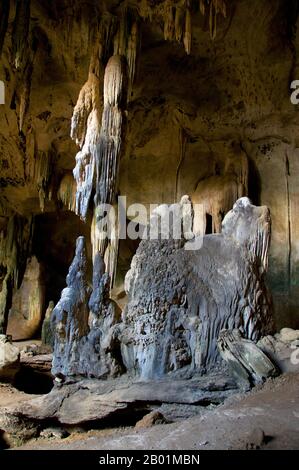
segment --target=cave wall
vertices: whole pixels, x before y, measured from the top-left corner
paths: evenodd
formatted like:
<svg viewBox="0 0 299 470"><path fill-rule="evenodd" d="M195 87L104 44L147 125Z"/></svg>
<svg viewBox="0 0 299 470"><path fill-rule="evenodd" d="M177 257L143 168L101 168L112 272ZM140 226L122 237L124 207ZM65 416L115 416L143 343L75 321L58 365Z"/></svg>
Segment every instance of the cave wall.
<svg viewBox="0 0 299 470"><path fill-rule="evenodd" d="M298 326L298 224L297 220L298 192L296 182L298 175L298 108L290 103L290 82L299 76L298 63L297 2L280 0L227 0L227 18L218 15L216 38L211 40L208 14L202 15L195 5L191 12L192 28L191 50L186 42L165 40L165 20L162 14L147 16L142 9L137 10L140 41L135 80L130 89L126 109L122 110L126 127L121 150L118 185L120 195L126 195L128 203L158 204L178 201L183 194L189 194L194 202L203 202L207 213L212 216L212 231L218 232L222 218L238 197L249 195L254 203L269 206L272 218L272 239L268 280L272 290L278 326ZM110 1L103 5L93 0L85 2L67 0L47 2L36 0L17 2L4 2L7 28L2 20L0 32L0 48L3 43L0 65L0 78L5 84L5 105L0 105L0 225L5 235L11 216L17 214L27 220L37 217L45 217L44 230L37 218L33 247L25 250L28 256L36 252L40 261L47 261L54 278L56 266L61 281L55 291L60 289L75 246L75 240L78 235L90 236L91 212L85 225L75 215L63 217L63 211L74 210L74 181L72 176L78 147L70 136L72 115L80 92L88 77L97 39L99 22L111 16L117 21L122 15L122 2ZM112 52L110 45L103 53L96 75L99 94L97 105L101 113L104 71ZM46 293L46 304L53 299ZM21 286L21 278L14 288ZM3 263L3 274L8 269ZM67 260L62 259L65 251Z"/></svg>

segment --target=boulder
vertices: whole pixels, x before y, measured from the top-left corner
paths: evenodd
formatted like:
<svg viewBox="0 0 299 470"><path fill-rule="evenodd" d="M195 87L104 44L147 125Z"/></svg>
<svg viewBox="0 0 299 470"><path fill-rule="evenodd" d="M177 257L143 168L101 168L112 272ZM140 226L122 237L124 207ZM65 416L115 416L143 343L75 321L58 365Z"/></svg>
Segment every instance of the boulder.
<svg viewBox="0 0 299 470"><path fill-rule="evenodd" d="M18 347L13 344L10 336L4 335L0 335L0 381L7 381L11 382L20 368L20 352Z"/></svg>
<svg viewBox="0 0 299 470"><path fill-rule="evenodd" d="M235 329L236 330L225 330L221 331L217 342L220 353L222 357L228 364L235 379L241 388L246 390L255 385L263 383L267 378L276 376L280 373L278 368L254 342L243 338L239 330Z"/></svg>
<svg viewBox="0 0 299 470"><path fill-rule="evenodd" d="M269 335L262 338L257 344L260 349L278 366L283 373L294 372L299 372L299 331L288 328L284 328L279 333L274 336Z"/></svg>
<svg viewBox="0 0 299 470"><path fill-rule="evenodd" d="M267 289L264 278L267 268L269 242L270 238L270 215L267 207L257 207L251 204L248 198L242 198L236 202L233 208L223 220L221 234L205 235L199 248L189 240L172 238L170 233L170 239L142 240L132 261L131 268L126 277L125 285L128 297L128 303L122 314L121 337L121 348L123 360L128 371L145 380L150 380L173 374L177 376L192 375L198 371L203 372L214 367L220 360L217 342L220 331L225 328L232 329L242 327L246 338L256 341L261 337L273 331L272 310L271 298ZM194 233L194 242L198 241L200 234ZM166 210L164 206L155 212L162 212ZM184 213L188 200L184 199Z"/></svg>
<svg viewBox="0 0 299 470"><path fill-rule="evenodd" d="M154 426L154 425L167 424L168 422L166 419L163 415L163 414L158 411L152 411L152 412L145 415L141 420L136 423L135 427L140 429L143 428L148 428Z"/></svg>

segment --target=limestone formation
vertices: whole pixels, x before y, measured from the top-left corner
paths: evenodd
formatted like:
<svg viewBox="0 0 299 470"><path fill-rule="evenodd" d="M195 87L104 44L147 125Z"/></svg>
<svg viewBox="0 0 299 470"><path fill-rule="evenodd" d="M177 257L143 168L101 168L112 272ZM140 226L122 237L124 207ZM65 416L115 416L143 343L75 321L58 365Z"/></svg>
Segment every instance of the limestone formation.
<svg viewBox="0 0 299 470"><path fill-rule="evenodd" d="M11 335L14 340L23 340L32 338L34 335L38 334L42 324L42 320L45 306L45 290L44 273L43 268L36 258L37 257L33 257L28 260L26 269L21 286L14 295L12 304L9 315L7 329L7 334Z"/></svg>
<svg viewBox="0 0 299 470"><path fill-rule="evenodd" d="M235 329L236 330L223 330L221 331L217 342L220 353L222 357L228 364L237 382L239 383L240 387L246 390L255 385L261 384L268 378L279 375L279 370L275 364L264 354L262 350L258 348L254 342L243 338L239 330Z"/></svg>
<svg viewBox="0 0 299 470"><path fill-rule="evenodd" d="M270 233L270 216L267 207L254 207L246 197L238 201L224 219L221 234L205 236L201 250L190 251L184 249L184 241L168 240L145 240L141 242L126 278L126 287L129 300L122 316L123 323L121 336L122 356L127 369L143 379L158 378L173 373L179 375L187 373L192 374L211 368L220 359L216 343L221 330L225 329L242 328L246 338L256 341L268 332L273 331L271 300L264 281L267 263Z"/></svg>
<svg viewBox="0 0 299 470"><path fill-rule="evenodd" d="M46 311L45 316L42 327L41 335L41 339L43 344L48 345L52 347L54 346L54 332L52 328L52 322L51 318L54 307L55 306L53 301L50 301L48 307Z"/></svg>
<svg viewBox="0 0 299 470"><path fill-rule="evenodd" d="M298 150L294 132L298 127L297 107L290 103L290 81L296 78L297 68L294 58L298 52L297 29L298 11L295 1L277 0L272 8L259 0L243 2L219 0L165 0L95 1L65 0L45 3L34 0L1 0L0 5L0 80L5 89L5 104L0 107L0 230L6 233L9 219L22 218L29 227L32 215L37 223L32 229L35 241L32 253L27 253L25 240L17 244L22 254L16 262L17 280L5 261L0 270L3 288L0 297L1 331L5 331L12 298L21 284L27 258L35 254L35 250L44 251L49 244L55 256L47 260L47 299L56 298L62 287L69 260L61 260L60 240L66 239L71 245L76 237L89 232L94 210L93 197L98 190L92 156L98 155L103 113L105 70L112 58L121 57L127 78L123 91L126 96L117 107L122 113L121 151L117 159L120 166L117 181L109 184L130 203L169 204L188 193L194 203L201 202L205 205L207 231L220 232L223 216L240 196L249 195L256 204L267 205L271 211L273 227L269 269L269 281L274 297L279 328L285 325L297 328L298 267L298 251L296 246L299 230L296 214L297 196ZM86 230L73 215L74 237L70 240L68 225L63 223L77 207L78 214L86 213ZM108 250L107 269L114 279L115 259L122 257L116 240L112 250ZM49 240L39 230L41 218L48 226ZM119 287L123 282L126 269L117 274ZM75 153L79 153L75 180L73 175ZM57 236L54 220L61 222L61 236ZM99 238L93 236L94 254L98 251ZM57 285L51 288L57 271Z"/></svg>
<svg viewBox="0 0 299 470"><path fill-rule="evenodd" d="M67 277L67 286L62 292L60 301L55 307L51 316L52 327L55 332L54 351L52 372L55 377L62 378L77 376L83 376L100 378L117 375L122 371L122 366L115 326L118 322L118 318L116 306L109 298L109 288L110 284L101 255L97 255L94 262L93 283L92 292L88 284L86 252L84 237L78 237L75 256Z"/></svg>
<svg viewBox="0 0 299 470"><path fill-rule="evenodd" d="M13 344L10 336L0 335L0 381L7 381L12 382L16 374L20 368L20 352L17 346Z"/></svg>

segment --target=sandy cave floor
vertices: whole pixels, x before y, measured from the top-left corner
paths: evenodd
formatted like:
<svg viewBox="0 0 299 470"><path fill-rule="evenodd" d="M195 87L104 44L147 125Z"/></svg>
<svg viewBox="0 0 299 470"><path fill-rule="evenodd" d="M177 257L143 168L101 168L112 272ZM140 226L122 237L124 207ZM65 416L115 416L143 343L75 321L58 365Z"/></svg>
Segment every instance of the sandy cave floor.
<svg viewBox="0 0 299 470"><path fill-rule="evenodd" d="M299 449L299 374L286 374L274 380L270 380L262 387L258 387L249 393L236 395L228 400L222 405L198 416L171 424L159 425L146 429L122 428L91 431L84 433L75 433L63 440L40 438L32 440L17 449L40 450L46 449L55 450L115 450L138 449L145 450L158 449L179 450L246 449L251 442L255 440L256 430L263 430L266 437L262 449ZM32 397L7 386L0 385L0 406L5 406L14 402L27 400Z"/></svg>

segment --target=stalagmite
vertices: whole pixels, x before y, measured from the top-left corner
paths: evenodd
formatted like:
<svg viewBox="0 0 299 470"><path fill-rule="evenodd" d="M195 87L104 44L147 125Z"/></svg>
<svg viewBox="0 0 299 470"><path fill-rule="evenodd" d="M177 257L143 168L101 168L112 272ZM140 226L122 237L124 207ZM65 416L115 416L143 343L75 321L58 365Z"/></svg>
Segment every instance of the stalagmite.
<svg viewBox="0 0 299 470"><path fill-rule="evenodd" d="M221 234L204 236L201 250L195 247L193 251L184 250L184 240L145 240L141 242L133 259L131 269L127 275L125 284L129 301L122 315L121 342L124 365L142 379L151 379L171 374L181 377L211 369L220 359L217 347L217 340L221 330L238 328L242 329L246 338L254 341L273 330L271 299L264 280L270 235L270 216L267 207L254 207L246 197L237 201L232 210L226 216L223 222ZM185 196L183 203L187 207L182 212L183 221L189 233L192 214L188 208L188 200Z"/></svg>
<svg viewBox="0 0 299 470"><path fill-rule="evenodd" d="M120 348L117 336L117 328L119 317L116 305L109 298L110 281L109 276L105 271L105 266L103 259L99 253L95 256L93 268L93 276L92 291L88 287L86 251L84 237L79 237L76 246L76 253L67 277L67 287L62 291L61 298L51 314L51 320L55 338L54 345L54 355L52 373L59 378L64 378L76 376L83 376L101 378L119 375L122 371L122 364L120 356Z"/></svg>

